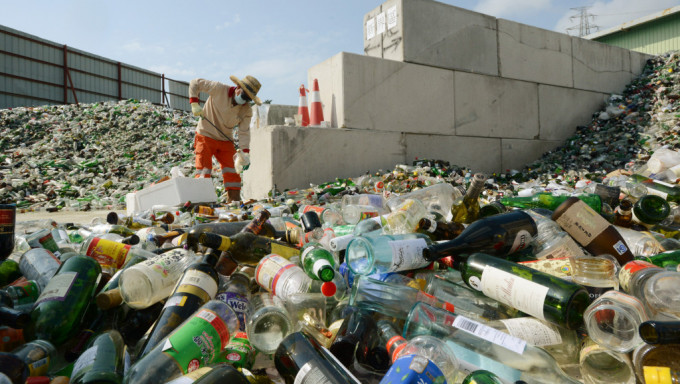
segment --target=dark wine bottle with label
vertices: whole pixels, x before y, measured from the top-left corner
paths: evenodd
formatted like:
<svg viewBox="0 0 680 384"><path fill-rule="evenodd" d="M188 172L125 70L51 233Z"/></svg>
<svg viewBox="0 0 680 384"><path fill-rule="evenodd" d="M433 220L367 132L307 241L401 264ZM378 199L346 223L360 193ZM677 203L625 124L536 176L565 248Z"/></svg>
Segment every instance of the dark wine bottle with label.
<svg viewBox="0 0 680 384"><path fill-rule="evenodd" d="M16 204L0 204L0 261L8 258L14 250L15 242L15 232L16 210Z"/></svg>
<svg viewBox="0 0 680 384"><path fill-rule="evenodd" d="M141 349L140 357L145 355L149 352L161 341L184 321L190 317L204 304L216 296L220 279L214 267L220 254L215 250L209 249L201 261L188 266L173 293L167 300L161 312L157 321L151 330Z"/></svg>
<svg viewBox="0 0 680 384"><path fill-rule="evenodd" d="M477 220L468 226L454 239L430 245L422 251L424 258L429 261L436 261L445 257L455 257L460 255L481 252L497 256L504 256L526 248L531 243L532 237L537 234L537 227L532 217L525 212L518 210L492 216Z"/></svg>

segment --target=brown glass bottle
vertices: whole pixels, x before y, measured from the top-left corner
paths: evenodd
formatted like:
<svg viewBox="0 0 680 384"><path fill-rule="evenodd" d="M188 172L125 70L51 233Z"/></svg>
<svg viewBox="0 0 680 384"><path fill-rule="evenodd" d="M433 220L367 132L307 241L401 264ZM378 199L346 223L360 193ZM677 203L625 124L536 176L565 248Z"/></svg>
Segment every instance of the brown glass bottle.
<svg viewBox="0 0 680 384"><path fill-rule="evenodd" d="M611 224L593 209L576 197L570 197L557 207L552 215L552 219L558 223L561 227L589 252L596 256L604 254L611 254L616 258L620 265L623 265L629 261L633 260L634 256L623 238Z"/></svg>
<svg viewBox="0 0 680 384"><path fill-rule="evenodd" d="M632 212L633 206L633 202L628 198L624 198L620 203L618 207L616 207L614 215L614 220L613 224L622 227L630 227L632 224L632 220L633 216Z"/></svg>
<svg viewBox="0 0 680 384"><path fill-rule="evenodd" d="M437 221L427 218L422 218L417 225L416 232L418 232L427 235L432 241L449 240L456 238L465 228L464 224L454 222L447 222Z"/></svg>
<svg viewBox="0 0 680 384"><path fill-rule="evenodd" d="M265 223L266 223L270 216L270 212L266 209L262 209L257 212L251 222L246 225L240 232L249 232L258 235L263 231Z"/></svg>

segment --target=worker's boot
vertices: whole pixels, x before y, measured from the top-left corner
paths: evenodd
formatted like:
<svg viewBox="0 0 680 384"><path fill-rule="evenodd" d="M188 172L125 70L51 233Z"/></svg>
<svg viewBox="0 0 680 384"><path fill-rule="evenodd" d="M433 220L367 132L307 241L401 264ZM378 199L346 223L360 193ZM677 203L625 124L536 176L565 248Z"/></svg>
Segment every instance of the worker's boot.
<svg viewBox="0 0 680 384"><path fill-rule="evenodd" d="M230 203L236 201L240 201L240 190L227 190L227 203Z"/></svg>

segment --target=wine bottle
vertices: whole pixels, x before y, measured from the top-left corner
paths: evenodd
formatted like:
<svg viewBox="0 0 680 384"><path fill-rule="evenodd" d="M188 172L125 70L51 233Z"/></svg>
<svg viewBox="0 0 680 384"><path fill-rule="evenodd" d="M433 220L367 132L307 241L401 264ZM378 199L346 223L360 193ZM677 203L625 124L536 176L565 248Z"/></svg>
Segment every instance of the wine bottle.
<svg viewBox="0 0 680 384"><path fill-rule="evenodd" d="M18 329L22 329L29 325L31 321L31 316L27 313L21 311L5 305L0 304L0 326L8 326L12 328Z"/></svg>
<svg viewBox="0 0 680 384"><path fill-rule="evenodd" d="M537 233L537 228L536 224L530 215L520 210L516 210L501 214L492 216L478 220L466 227L464 231L454 239L430 245L422 251L425 260L434 261L450 256L455 258L460 255L478 252L482 252L498 256L505 256L526 248Z"/></svg>
<svg viewBox="0 0 680 384"><path fill-rule="evenodd" d="M122 381L127 351L122 338L118 331L114 330L109 330L101 334L94 339L90 347L83 352L74 364L70 383L77 384L119 383Z"/></svg>
<svg viewBox="0 0 680 384"><path fill-rule="evenodd" d="M164 306L164 302L158 302L146 308L140 309L135 309L128 307L125 303L121 306L115 327L118 330L126 345L132 347L138 342L155 322L158 318Z"/></svg>
<svg viewBox="0 0 680 384"><path fill-rule="evenodd" d="M9 352L0 352L0 374L5 374L11 379L13 383L25 383L28 377L46 375L50 366L50 362L57 356L57 350L52 344L44 340L35 340L26 343Z"/></svg>
<svg viewBox="0 0 680 384"><path fill-rule="evenodd" d="M416 232L427 235L433 241L451 240L457 237L465 228L465 226L459 223L453 222L446 222L433 220L429 218L422 218L417 225Z"/></svg>
<svg viewBox="0 0 680 384"><path fill-rule="evenodd" d="M366 275L373 273L383 273L410 270L426 267L431 262L423 258L423 250L433 243L428 236L418 233L409 233L405 234L370 236L360 236L354 237L347 247L346 254L346 263L355 274Z"/></svg>
<svg viewBox="0 0 680 384"><path fill-rule="evenodd" d="M615 227L605 220L602 216L576 197L570 197L561 204L553 213L552 218L556 222L580 244L593 255L598 256L604 254L609 254L614 256L621 266L634 259L633 254L623 238L618 232Z"/></svg>
<svg viewBox="0 0 680 384"><path fill-rule="evenodd" d="M375 328L375 322L369 312L357 310L344 319L340 327L337 332L334 340L331 344L329 350L344 366L351 367L355 358L354 353L361 338L365 337L369 329Z"/></svg>
<svg viewBox="0 0 680 384"><path fill-rule="evenodd" d="M0 287L4 287L22 276L22 272L20 268L20 264L11 259L7 259L0 262Z"/></svg>
<svg viewBox="0 0 680 384"><path fill-rule="evenodd" d="M668 217L672 209L666 199L656 195L649 194L642 197L635 202L633 206L633 221L639 222L645 225L653 225L661 222Z"/></svg>
<svg viewBox="0 0 680 384"><path fill-rule="evenodd" d="M483 253L477 253L469 256L465 261L460 263L459 268L466 284L492 298L542 320L554 323L569 329L575 329L583 323L583 312L590 303L589 295L586 289L579 285L527 267Z"/></svg>
<svg viewBox="0 0 680 384"><path fill-rule="evenodd" d="M613 224L617 226L629 228L632 224L633 214L632 212L634 202L629 198L624 198L616 208L614 214L614 220Z"/></svg>
<svg viewBox="0 0 680 384"><path fill-rule="evenodd" d="M240 264L253 266L257 265L264 256L274 253L287 258L300 254L299 249L287 243L270 238L253 234L248 232L242 232L229 237L212 233L205 232L199 238L199 243L206 247L228 252L232 260Z"/></svg>
<svg viewBox="0 0 680 384"><path fill-rule="evenodd" d="M501 197L500 202L507 207L514 207L523 209L542 208L553 211L561 204L572 196L568 195L558 195L547 192L540 192L531 196L523 197ZM580 194L572 197L574 197L582 201L598 213L601 212L602 204L600 196L595 194Z"/></svg>
<svg viewBox="0 0 680 384"><path fill-rule="evenodd" d="M240 231L243 232L249 232L257 235L262 232L265 224L270 217L270 212L266 209L261 209L255 214L253 219Z"/></svg>
<svg viewBox="0 0 680 384"><path fill-rule="evenodd" d="M453 201L451 212L453 217L451 221L456 223L469 224L478 219L480 207L479 197L482 192L487 176L481 173L477 173L473 175L471 183L464 196Z"/></svg>
<svg viewBox="0 0 680 384"><path fill-rule="evenodd" d="M194 383L199 384L218 384L222 383L239 384L251 384L244 374L231 365L225 363L211 367L209 371L196 380Z"/></svg>
<svg viewBox="0 0 680 384"><path fill-rule="evenodd" d="M680 186L675 185L656 180L637 174L633 174L628 178L632 181L640 184L647 188L648 194L651 194L659 196L665 199L669 202L673 202L680 203Z"/></svg>
<svg viewBox="0 0 680 384"><path fill-rule="evenodd" d="M286 384L301 383L332 384L360 384L361 382L326 349L319 344L316 340L302 332L294 332L284 338L279 345L274 356L275 367L284 380Z"/></svg>
<svg viewBox="0 0 680 384"><path fill-rule="evenodd" d="M196 251L199 244L198 240L201 234L206 233L212 233L227 236L231 236L241 231L250 222L246 221L237 221L233 222L204 223L195 225L188 230L187 231L186 245L188 249Z"/></svg>
<svg viewBox="0 0 680 384"><path fill-rule="evenodd" d="M180 279L176 288L165 304L156 323L150 331L149 336L142 346L140 356L147 354L164 338L185 320L189 318L197 309L210 300L214 298L218 291L219 278L214 266L217 262L218 254L213 250L209 250L200 262L189 265Z"/></svg>
<svg viewBox="0 0 680 384"><path fill-rule="evenodd" d="M148 353L136 361L126 372L123 383L132 384L148 384L163 383L212 363L223 349L227 346L231 336L238 330L238 319L229 305L218 300L211 300L200 308Z"/></svg>
<svg viewBox="0 0 680 384"><path fill-rule="evenodd" d="M639 333L643 341L649 344L680 344L680 321L653 321L646 321L640 324Z"/></svg>
<svg viewBox="0 0 680 384"><path fill-rule="evenodd" d="M0 204L0 261L7 259L14 250L15 244L15 234L16 212L16 204Z"/></svg>
<svg viewBox="0 0 680 384"><path fill-rule="evenodd" d="M30 312L33 306L40 295L40 288L35 280L27 280L21 279L8 286L4 289L0 289L0 305L4 304L9 307L13 308L22 312Z"/></svg>
<svg viewBox="0 0 680 384"><path fill-rule="evenodd" d="M83 255L76 255L65 261L59 268L39 297L31 313L32 323L24 330L28 340L41 339L49 341L58 347L74 335L79 329L80 323L90 302L94 296L101 274L101 268L95 260Z"/></svg>
<svg viewBox="0 0 680 384"><path fill-rule="evenodd" d="M463 379L462 384L503 384L503 381L497 375L492 372L484 370L478 370L473 372L472 372Z"/></svg>

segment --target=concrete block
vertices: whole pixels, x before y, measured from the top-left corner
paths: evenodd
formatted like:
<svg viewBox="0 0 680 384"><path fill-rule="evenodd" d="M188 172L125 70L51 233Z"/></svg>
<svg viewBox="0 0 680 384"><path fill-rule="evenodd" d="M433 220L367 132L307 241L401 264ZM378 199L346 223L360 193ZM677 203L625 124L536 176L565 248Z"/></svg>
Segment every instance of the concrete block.
<svg viewBox="0 0 680 384"><path fill-rule="evenodd" d="M632 79L630 51L625 49L601 43L580 38L573 38L572 42L574 81L574 88L610 93L620 93Z"/></svg>
<svg viewBox="0 0 680 384"><path fill-rule="evenodd" d="M592 114L596 111L601 110L604 106L609 94L545 85L539 85L538 89L539 101L540 140L559 141L563 141L573 135L577 126L588 124L592 119Z"/></svg>
<svg viewBox="0 0 680 384"><path fill-rule="evenodd" d="M284 125L286 116L287 117L293 118L298 110L298 106L271 104L263 104L259 106L255 105L252 106L253 114L253 119L251 125L256 124L255 127L261 127L269 125Z"/></svg>
<svg viewBox="0 0 680 384"><path fill-rule="evenodd" d="M280 190L291 188L308 188L310 183L317 184L332 180L336 177L356 177L368 171L376 171L380 168L387 170L405 161L405 147L400 133L344 129L309 127L268 126L251 136L251 166L244 174L243 194L247 198L264 198L274 185Z"/></svg>
<svg viewBox="0 0 680 384"><path fill-rule="evenodd" d="M643 71L647 61L648 60L654 57L654 56L642 52L630 51L631 70L633 77L639 76Z"/></svg>
<svg viewBox="0 0 680 384"><path fill-rule="evenodd" d="M528 82L456 71L455 76L455 130L457 135L468 136L516 138L531 139L537 136L539 132L537 84Z"/></svg>
<svg viewBox="0 0 680 384"><path fill-rule="evenodd" d="M501 170L501 139L495 138L488 138L457 136L448 136L413 134L405 134L406 148L406 161L409 165L417 158L441 159L462 167L469 167L475 171L488 172L495 172Z"/></svg>
<svg viewBox="0 0 680 384"><path fill-rule="evenodd" d="M503 19L498 19L499 72L502 77L568 87L573 86L572 67L572 50L571 37L567 35L530 26Z"/></svg>
<svg viewBox="0 0 680 384"><path fill-rule="evenodd" d="M343 92L343 79L342 71L343 53L339 53L324 61L308 69L308 80L307 84L313 84L314 79L318 79L319 85L319 92L322 104L323 115L325 120L330 122L332 127L339 127L338 113L342 111L338 102L338 98L342 98Z"/></svg>
<svg viewBox="0 0 680 384"><path fill-rule="evenodd" d="M430 0L389 0L380 7L369 12L364 19L364 49L367 54L377 57L450 69L454 69L494 75L498 74L498 62L496 34L496 22L494 17L478 13ZM386 32L382 34L381 43L372 40L380 38L376 31L376 37L367 40L367 23L370 31L371 24L379 25L378 18L383 12L387 21ZM390 20L396 20L396 25L390 29ZM377 45L382 44L382 54L378 53ZM389 17L395 13L397 17Z"/></svg>
<svg viewBox="0 0 680 384"><path fill-rule="evenodd" d="M382 3L381 5L364 15L363 26L364 53L369 56L382 58L383 46L382 47L383 34L376 33L376 16L382 13L383 5Z"/></svg>
<svg viewBox="0 0 680 384"><path fill-rule="evenodd" d="M408 132L442 134L453 134L454 114L454 90L453 71L413 64L343 53L342 72L334 75L342 79L342 95L334 94L334 101L338 106L338 127L397 132Z"/></svg>
<svg viewBox="0 0 680 384"><path fill-rule="evenodd" d="M502 153L501 158L501 172L510 169L521 169L538 159L546 152L556 148L565 142L558 140L534 140L512 139L501 139L501 149Z"/></svg>

